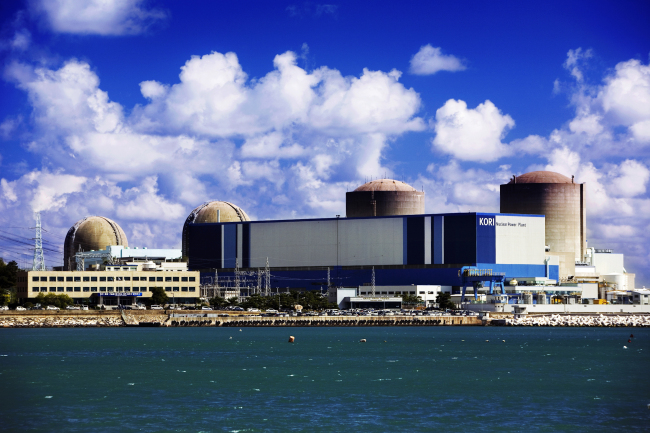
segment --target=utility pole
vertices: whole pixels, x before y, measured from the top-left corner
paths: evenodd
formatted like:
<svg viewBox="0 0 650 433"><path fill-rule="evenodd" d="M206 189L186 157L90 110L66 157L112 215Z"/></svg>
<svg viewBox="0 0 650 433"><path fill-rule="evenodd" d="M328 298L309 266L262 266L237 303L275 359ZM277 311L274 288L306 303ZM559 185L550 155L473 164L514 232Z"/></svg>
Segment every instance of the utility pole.
<svg viewBox="0 0 650 433"><path fill-rule="evenodd" d="M42 240L42 232L41 219L40 212L35 212L36 225L35 230L36 228L35 246L33 262L32 271L45 271L44 257L43 253Z"/></svg>

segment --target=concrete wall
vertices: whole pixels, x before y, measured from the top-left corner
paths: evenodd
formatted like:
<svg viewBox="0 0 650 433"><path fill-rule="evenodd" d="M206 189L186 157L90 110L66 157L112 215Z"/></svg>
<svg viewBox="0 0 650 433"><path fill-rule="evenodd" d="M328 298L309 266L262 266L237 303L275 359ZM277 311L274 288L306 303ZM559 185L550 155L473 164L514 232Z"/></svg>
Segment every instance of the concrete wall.
<svg viewBox="0 0 650 433"><path fill-rule="evenodd" d="M424 192L420 191L354 191L346 193L346 214L347 218L360 217L425 214L425 205Z"/></svg>
<svg viewBox="0 0 650 433"><path fill-rule="evenodd" d="M469 304L465 308L474 311L483 311L512 313L515 306L522 307L526 307L527 313L589 313L596 314L619 313L650 313L650 305L612 305L576 304Z"/></svg>

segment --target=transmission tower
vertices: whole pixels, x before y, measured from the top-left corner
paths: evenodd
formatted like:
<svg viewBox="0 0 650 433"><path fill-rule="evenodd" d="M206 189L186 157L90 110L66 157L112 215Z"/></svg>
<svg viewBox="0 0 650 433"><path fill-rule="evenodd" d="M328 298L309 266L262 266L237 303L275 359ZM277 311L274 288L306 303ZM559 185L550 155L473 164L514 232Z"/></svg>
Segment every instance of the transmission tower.
<svg viewBox="0 0 650 433"><path fill-rule="evenodd" d="M32 271L45 271L45 267L43 251L42 240L42 230L40 212L35 212L36 225L35 230L36 228L35 246L33 262Z"/></svg>
<svg viewBox="0 0 650 433"><path fill-rule="evenodd" d="M375 270L373 265L372 270L371 285L372 297L375 297Z"/></svg>
<svg viewBox="0 0 650 433"><path fill-rule="evenodd" d="M265 296L270 296L270 274L269 261L267 256L266 260L265 271Z"/></svg>
<svg viewBox="0 0 650 433"><path fill-rule="evenodd" d="M236 257L235 270L235 289L237 294L238 300L238 302L241 302L240 283L240 277L238 260Z"/></svg>

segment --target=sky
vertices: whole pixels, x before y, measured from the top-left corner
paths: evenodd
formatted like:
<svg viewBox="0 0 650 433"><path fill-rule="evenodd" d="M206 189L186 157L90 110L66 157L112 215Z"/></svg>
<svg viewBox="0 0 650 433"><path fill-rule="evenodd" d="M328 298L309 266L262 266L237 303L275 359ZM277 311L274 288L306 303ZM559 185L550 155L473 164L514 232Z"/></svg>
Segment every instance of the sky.
<svg viewBox="0 0 650 433"><path fill-rule="evenodd" d="M392 2L345 1L328 3L283 1L31 0L0 2L0 256L29 266L33 254L34 212L41 212L46 266L62 265L62 243L67 229L84 216L99 215L114 219L124 230L131 246L180 249L182 224L192 209L209 200L226 200L241 206L254 220L345 216L345 194L371 178L396 178L426 192L426 212L499 212L499 186L514 176L536 170L556 171L586 184L588 245L625 254L626 271L637 273L637 287L650 286L650 193L650 3L646 1L522 1Z"/></svg>

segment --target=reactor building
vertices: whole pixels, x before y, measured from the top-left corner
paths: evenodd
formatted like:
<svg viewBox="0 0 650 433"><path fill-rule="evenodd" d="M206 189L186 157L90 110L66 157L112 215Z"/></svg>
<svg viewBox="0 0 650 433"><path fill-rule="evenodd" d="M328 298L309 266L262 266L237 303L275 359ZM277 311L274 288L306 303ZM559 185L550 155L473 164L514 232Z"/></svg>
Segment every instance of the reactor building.
<svg viewBox="0 0 650 433"><path fill-rule="evenodd" d="M183 227L182 236L182 257L189 257L188 230L189 225L196 223L199 224L209 223L234 222L243 222L250 221L249 216L239 207L229 202L223 201L209 201L193 209L186 219Z"/></svg>
<svg viewBox="0 0 650 433"><path fill-rule="evenodd" d="M121 246L128 247L128 241L124 232L120 226L109 218L98 216L89 216L78 221L68 230L64 243L64 270L71 271L76 269L75 254L79 252L95 251L104 249L108 246Z"/></svg>
<svg viewBox="0 0 650 433"><path fill-rule="evenodd" d="M370 217L400 215L411 215L424 214L425 210L425 200L423 191L419 191L404 182L390 179L378 179L366 183L360 186L353 191L346 193L346 215L348 218L361 217Z"/></svg>

